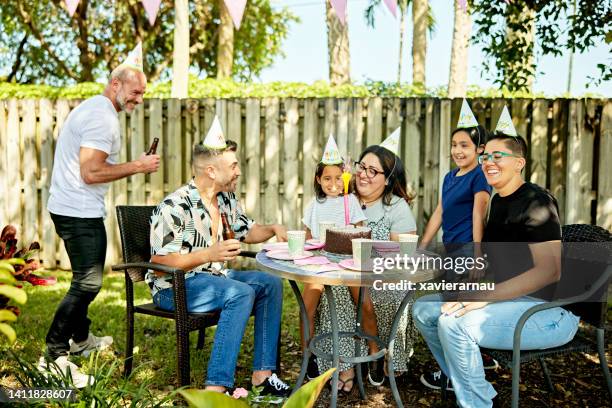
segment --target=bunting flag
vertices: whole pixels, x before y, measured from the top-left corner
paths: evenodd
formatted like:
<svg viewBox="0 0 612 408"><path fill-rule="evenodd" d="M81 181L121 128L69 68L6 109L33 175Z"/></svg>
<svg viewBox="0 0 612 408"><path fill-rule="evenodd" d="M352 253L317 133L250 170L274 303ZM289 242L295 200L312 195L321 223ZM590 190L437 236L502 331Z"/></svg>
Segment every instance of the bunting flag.
<svg viewBox="0 0 612 408"><path fill-rule="evenodd" d="M234 23L236 30L239 30L241 22L244 12L246 6L247 0L224 0L225 4L232 19Z"/></svg>
<svg viewBox="0 0 612 408"><path fill-rule="evenodd" d="M385 3L387 7L394 17L397 18L397 0L384 0ZM467 0L463 0L465 1Z"/></svg>
<svg viewBox="0 0 612 408"><path fill-rule="evenodd" d="M346 8L347 4L347 0L329 0L332 7L335 11L340 21L344 26L346 22L347 13Z"/></svg>
<svg viewBox="0 0 612 408"><path fill-rule="evenodd" d="M145 9L146 14L148 18L150 25L153 26L155 22L157 13L158 13L160 6L161 0L141 0Z"/></svg>
<svg viewBox="0 0 612 408"><path fill-rule="evenodd" d="M68 12L71 18L73 16L80 1L81 0L65 0Z"/></svg>
<svg viewBox="0 0 612 408"><path fill-rule="evenodd" d="M467 0L458 0L459 7L465 12L467 12Z"/></svg>

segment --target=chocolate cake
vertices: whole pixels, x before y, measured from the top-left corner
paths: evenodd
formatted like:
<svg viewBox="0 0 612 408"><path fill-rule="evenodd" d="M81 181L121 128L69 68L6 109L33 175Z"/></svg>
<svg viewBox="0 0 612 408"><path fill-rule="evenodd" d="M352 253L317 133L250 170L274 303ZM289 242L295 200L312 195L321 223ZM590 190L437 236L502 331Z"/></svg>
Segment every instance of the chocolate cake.
<svg viewBox="0 0 612 408"><path fill-rule="evenodd" d="M325 251L334 253L352 255L352 239L359 238L371 238L371 229L367 227L334 227L326 231Z"/></svg>

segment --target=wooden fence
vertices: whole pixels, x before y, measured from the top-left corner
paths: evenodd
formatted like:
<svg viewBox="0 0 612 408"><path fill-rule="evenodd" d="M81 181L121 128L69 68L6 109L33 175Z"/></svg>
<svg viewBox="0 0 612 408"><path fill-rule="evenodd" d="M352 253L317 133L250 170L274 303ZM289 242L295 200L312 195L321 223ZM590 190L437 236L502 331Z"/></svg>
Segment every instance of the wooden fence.
<svg viewBox="0 0 612 408"><path fill-rule="evenodd" d="M108 265L120 259L120 244L114 209L118 204L155 204L190 178L189 156L192 144L202 139L215 114L219 115L227 138L238 142L242 173L239 189L247 213L262 223L282 223L291 228L298 227L303 209L313 195L312 178L328 134L335 134L340 150L355 158L368 145L379 143L398 126L402 126L401 155L411 184L418 194L413 206L420 234L436 203L443 176L452 166L450 155L450 134L459 114L461 100L400 98L294 99L265 98L261 99L148 99L129 116L122 113L120 117L123 139L121 161L134 159L147 148L153 137L160 137L159 153L163 155L163 166L157 173L130 177L113 183L107 196ZM508 103L517 131L528 139L529 151L526 178L550 189L558 199L563 223L594 223L612 229L612 100L538 99L473 99L470 103L480 123L489 129L494 127L504 105ZM69 263L46 210L49 191L55 141L68 114L80 102L73 100L12 100L0 100L0 187L0 224L12 223L19 229L22 242L41 241L44 266L69 269Z"/></svg>

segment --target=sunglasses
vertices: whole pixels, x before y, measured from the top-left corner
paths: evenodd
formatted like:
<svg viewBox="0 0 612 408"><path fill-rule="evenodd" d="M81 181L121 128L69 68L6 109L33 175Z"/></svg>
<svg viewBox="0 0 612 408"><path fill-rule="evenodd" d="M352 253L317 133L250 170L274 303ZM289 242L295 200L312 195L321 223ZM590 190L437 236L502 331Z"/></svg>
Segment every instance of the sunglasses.
<svg viewBox="0 0 612 408"><path fill-rule="evenodd" d="M478 161L480 165L484 164L490 161L494 163L498 163L505 157L516 157L518 158L522 156L499 151L495 151L491 153L484 153L480 155L479 154Z"/></svg>

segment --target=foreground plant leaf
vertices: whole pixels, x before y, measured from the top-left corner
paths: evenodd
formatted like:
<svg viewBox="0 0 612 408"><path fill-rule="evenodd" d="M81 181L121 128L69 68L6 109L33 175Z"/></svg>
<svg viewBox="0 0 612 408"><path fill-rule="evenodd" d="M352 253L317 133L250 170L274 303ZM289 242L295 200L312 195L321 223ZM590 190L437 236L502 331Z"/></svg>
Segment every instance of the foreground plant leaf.
<svg viewBox="0 0 612 408"><path fill-rule="evenodd" d="M1 333L8 338L9 344L11 344L15 342L16 338L16 334L13 328L7 324L3 323L0 323L0 333Z"/></svg>
<svg viewBox="0 0 612 408"><path fill-rule="evenodd" d="M195 389L180 390L179 392L185 399L190 407L195 408L216 408L220 407L227 408L244 408L249 406L244 402L221 393L212 391Z"/></svg>
<svg viewBox="0 0 612 408"><path fill-rule="evenodd" d="M329 379L337 368L331 368L313 380L304 385L298 390L287 400L283 406L283 408L308 408L313 407L321 391Z"/></svg>
<svg viewBox="0 0 612 408"><path fill-rule="evenodd" d="M13 286L7 285L0 285L0 294L9 298L20 304L24 304L27 300L27 295L25 291L19 288Z"/></svg>

